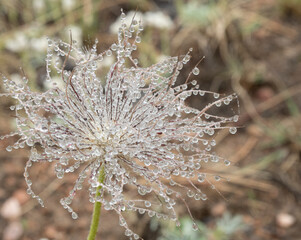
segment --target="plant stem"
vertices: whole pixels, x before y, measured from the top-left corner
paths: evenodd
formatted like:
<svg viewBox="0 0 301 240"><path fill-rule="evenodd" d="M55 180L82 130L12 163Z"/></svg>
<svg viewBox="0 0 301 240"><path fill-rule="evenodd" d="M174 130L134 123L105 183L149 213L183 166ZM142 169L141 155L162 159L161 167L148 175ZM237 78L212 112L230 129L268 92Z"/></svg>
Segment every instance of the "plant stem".
<svg viewBox="0 0 301 240"><path fill-rule="evenodd" d="M101 210L101 202L97 201L98 196L100 196L100 191L102 187L100 186L98 186L96 191L95 198L96 198L95 201L93 215L91 223L90 230L87 240L95 240L95 239L98 229L99 222ZM98 182L101 183L103 183L105 178L105 172L104 163L101 167L98 178Z"/></svg>

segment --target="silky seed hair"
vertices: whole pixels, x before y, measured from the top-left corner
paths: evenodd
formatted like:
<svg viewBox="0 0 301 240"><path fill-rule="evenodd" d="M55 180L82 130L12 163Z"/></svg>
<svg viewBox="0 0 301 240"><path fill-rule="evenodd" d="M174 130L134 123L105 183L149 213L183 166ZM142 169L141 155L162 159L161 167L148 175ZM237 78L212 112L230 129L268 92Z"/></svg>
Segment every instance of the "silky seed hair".
<svg viewBox="0 0 301 240"><path fill-rule="evenodd" d="M182 202L193 220L186 198L205 201L208 197L201 188L203 182L214 188L213 181L219 181L221 177L206 171L206 164L222 164L229 166L230 162L211 151L216 144L214 137L218 130L227 128L233 135L237 131L233 123L238 121L238 115L226 116L210 113L212 109L237 101L237 94L222 95L208 91L200 90L196 80L190 80L199 74L198 64L193 67L184 84L176 85L182 67L190 61L192 48L182 57L168 57L164 60L149 67L142 68L132 54L141 40L140 33L143 29L142 23L133 18L129 27L125 23L125 15L122 11L121 17L122 23L118 33L118 41L112 44L110 48L102 53L97 54L97 42L89 49L79 49L71 39L70 43L48 39L48 49L46 59L47 81L52 84L50 89L42 93L33 91L28 86L28 79L24 76L22 82L15 82L3 76L3 84L5 92L0 95L14 98L17 103L9 108L16 113L16 132L0 138L19 136L18 140L12 145L6 148L7 152L27 146L31 149L30 157L25 167L24 175L27 186L27 192L44 207L44 201L31 189L32 183L29 177L29 169L34 163L53 162L57 178L62 179L66 173L76 172L78 177L69 195L60 200L61 205L70 213L73 219L77 219L78 215L70 206L77 191L85 187L84 182L88 183L89 199L91 203L101 202L106 210L111 210L119 216L119 225L125 228L125 235L132 239L140 239L140 236L131 230L126 220L126 213L131 210L153 217L173 220L179 226L178 216L175 210L176 203ZM192 96L209 97L213 100L202 109L190 108L185 101ZM114 56L115 60L106 76L105 81L98 76L98 70L105 56ZM104 167L105 179L103 183L97 182L101 167ZM58 76L62 77L63 88L51 79ZM71 61L75 64L72 70L66 70L66 61ZM192 229L198 230L195 220ZM96 194L100 185L100 194Z"/></svg>

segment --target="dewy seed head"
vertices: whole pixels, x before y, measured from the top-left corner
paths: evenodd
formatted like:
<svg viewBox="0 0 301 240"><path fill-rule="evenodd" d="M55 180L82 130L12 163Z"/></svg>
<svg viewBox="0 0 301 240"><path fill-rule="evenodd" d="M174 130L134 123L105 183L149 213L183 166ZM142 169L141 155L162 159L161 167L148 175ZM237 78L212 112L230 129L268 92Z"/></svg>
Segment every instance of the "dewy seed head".
<svg viewBox="0 0 301 240"><path fill-rule="evenodd" d="M200 72L196 65L183 84L176 86L176 81L183 66L189 62L191 50L183 57L169 57L159 63L144 68L140 67L138 59L133 59L132 54L141 40L139 35L143 28L141 24L135 21L129 27L123 22L118 32L118 41L112 45L110 49L102 53L97 53L96 42L90 50L84 50L77 48L74 42L68 43L49 39L46 60L47 80L54 85L44 93L32 92L28 86L26 77L22 83L16 83L5 78L3 84L7 92L0 95L13 97L18 103L12 109L16 113L17 132L1 138L19 135L19 140L13 145L7 147L7 152L28 145L31 149L31 155L26 165L24 174L29 194L43 205L42 199L32 191L28 171L32 164L46 161L55 163L55 171L59 179L63 178L65 173L78 172L78 178L68 196L59 201L75 220L78 216L70 206L76 192L84 187L84 182L89 183L89 198L91 202L100 201L106 210L112 210L118 214L121 226L125 227L127 236L138 236L130 230L123 214L127 210L137 211L141 214L146 213L150 216L162 217L177 221L177 215L174 208L178 199L188 207L185 201L186 195L197 200L206 200L207 196L197 185L204 182L211 184L211 179L219 181L221 177L206 173L205 165L209 162L213 164L223 163L226 167L231 163L211 152L211 148L215 146L214 135L220 129L228 128L233 135L237 129L228 125L238 121L237 115L230 117L213 114L211 110L237 100L237 95L224 96L204 90L200 90L196 80L190 79L190 75L194 77ZM188 106L185 102L190 96L209 96L213 101L200 110ZM103 84L96 71L106 56L115 56L115 61L112 65ZM103 165L105 170L105 179L103 183L98 183L98 175ZM67 59L73 60L76 66L70 71L65 69ZM135 193L128 194L125 188L129 184L136 189ZM64 84L60 87L53 79L59 76ZM101 186L100 194L96 196L96 189Z"/></svg>

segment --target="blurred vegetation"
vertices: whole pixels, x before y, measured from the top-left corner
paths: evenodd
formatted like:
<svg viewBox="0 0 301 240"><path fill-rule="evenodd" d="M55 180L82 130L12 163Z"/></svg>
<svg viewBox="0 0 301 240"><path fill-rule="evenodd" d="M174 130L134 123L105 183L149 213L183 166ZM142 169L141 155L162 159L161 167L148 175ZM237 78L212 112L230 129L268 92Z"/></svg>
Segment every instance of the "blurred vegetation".
<svg viewBox="0 0 301 240"><path fill-rule="evenodd" d="M280 11L282 15L292 17L296 17L300 18L301 16L301 2L298 0L276 0L278 1L278 5L279 11Z"/></svg>
<svg viewBox="0 0 301 240"><path fill-rule="evenodd" d="M176 227L174 223L171 224L165 221L159 222L155 219L152 220L151 227L155 231L160 225L162 229L162 235L156 240L206 240L210 239L219 240L229 240L233 238L233 235L243 230L246 230L248 226L244 223L241 216L239 215L232 216L229 212L225 212L221 218L217 219L213 226L209 226L199 221L194 222L198 225L198 231L192 231L193 221L187 217L180 219L180 226Z"/></svg>

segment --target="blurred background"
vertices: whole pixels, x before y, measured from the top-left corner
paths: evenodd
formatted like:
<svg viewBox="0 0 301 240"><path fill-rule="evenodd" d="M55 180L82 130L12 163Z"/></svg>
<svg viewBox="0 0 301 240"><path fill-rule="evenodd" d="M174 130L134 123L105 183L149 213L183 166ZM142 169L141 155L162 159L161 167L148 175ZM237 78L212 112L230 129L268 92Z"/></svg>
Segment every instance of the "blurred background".
<svg viewBox="0 0 301 240"><path fill-rule="evenodd" d="M189 206L200 227L202 232L191 232L192 223L184 206L178 205L182 226L177 228L171 223L135 213L131 215L130 224L145 240L229 240L234 239L263 240L270 239L301 240L301 117L301 0L114 0L0 0L0 72L17 82L25 73L33 90L42 91L48 88L45 79L45 60L47 48L47 37L69 41L69 31L80 46L91 47L97 37L99 51L105 50L117 39L116 35L121 7L131 18L136 10L137 19L142 19L145 28L137 53L141 66L148 66L169 55L184 55L191 46L194 50L190 64L183 69L179 81L185 81L185 77L202 57L206 57L200 65L200 74L197 79L201 89L222 93L236 92L240 99L240 118L236 136L222 131L216 136L216 151L234 164L227 168L216 169L223 178L230 181L221 181L215 185L217 190L206 191L209 198L206 202L190 201ZM77 176L68 175L64 181L57 180L46 164L37 165L31 172L35 190L46 200L46 208L41 208L35 201L27 196L23 172L29 149L6 153L5 148L15 139L4 139L0 144L0 239L6 240L61 239L85 240L88 232L93 205L89 203L86 191L82 190L74 200L74 207L79 213L79 219L74 221L59 203L59 199L66 195ZM105 240L126 239L114 213L102 211L99 239ZM9 110L12 100L0 98L0 136L14 130L13 112ZM114 60L108 56L101 67L107 69ZM192 99L188 104L197 108L199 99Z"/></svg>

